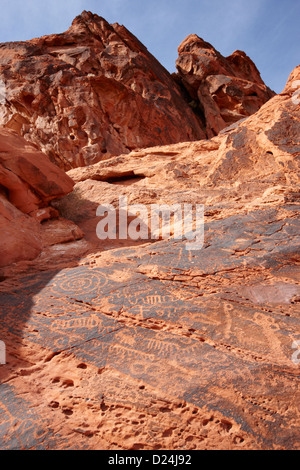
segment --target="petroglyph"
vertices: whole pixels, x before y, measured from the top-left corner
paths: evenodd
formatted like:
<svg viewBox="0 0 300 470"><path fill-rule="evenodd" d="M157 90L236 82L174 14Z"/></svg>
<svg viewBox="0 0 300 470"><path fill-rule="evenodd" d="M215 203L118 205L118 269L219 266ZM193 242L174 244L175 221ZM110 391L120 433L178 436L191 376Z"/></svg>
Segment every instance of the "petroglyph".
<svg viewBox="0 0 300 470"><path fill-rule="evenodd" d="M252 286L252 279L265 281L274 268L273 256L279 264L281 254L268 254L266 243L260 259L248 253L242 263L239 256L228 257L228 252L215 247L192 256L177 242L163 242L157 247L150 246L152 265L147 250L138 258L133 258L131 249L126 250L129 261L124 267L126 275L111 276L122 271L121 264L115 258L109 263L105 260L96 267L82 266L27 278L12 293L0 291L1 307L1 337L6 339L8 363L0 367L1 381L11 379L10 396L15 396L15 388L28 379L28 388L49 363L50 409L64 419L75 420L77 399L83 408L82 398L66 398L61 404L62 390L72 390L71 396L81 396L87 386L93 399L88 410L96 409L106 414L106 401L100 398L107 390L97 382L112 374L120 374L128 380L132 380L139 392L134 399L145 412L144 398L140 395L148 387L185 401L198 409L207 408L212 415L219 412L223 421L239 427L233 446L238 446L239 436L259 442L262 448L285 447L287 438L289 448L297 448L296 436L299 394L297 365L291 360L297 355L292 347L299 331L298 302L283 305L255 303L254 297L246 297ZM234 224L224 221L214 224L215 242L219 247L218 230L228 231L228 243L232 244L234 237L246 239L246 216L241 216L237 229ZM1 411L6 430L14 423L21 406L15 398L8 417L5 399L0 395ZM18 443L26 447L26 421L33 437L33 424L37 418L26 416L20 419ZM252 218L249 230L262 226L259 221L268 217L265 212ZM117 403L123 381L110 385L109 394L114 389ZM53 447L54 436L46 432L42 442ZM69 371L63 355L72 356L75 364ZM250 289L241 289L241 279L250 273L248 280ZM76 421L76 435L85 436L82 424ZM93 429L89 439L99 439L99 429ZM15 366L23 355L27 361L20 369ZM99 388L98 399L92 392L95 382ZM91 368L96 371L86 379L83 374ZM132 276L128 278L128 264L131 265ZM35 437L32 445L38 446L39 439ZM45 412L41 418L47 422L48 416ZM294 274L289 272L291 285ZM290 422L294 427L291 433Z"/></svg>
<svg viewBox="0 0 300 470"><path fill-rule="evenodd" d="M56 276L49 286L53 294L65 295L72 297L72 295L77 298L86 294L90 297L91 295L101 293L101 288L103 288L107 282L106 276L100 272L102 271L93 271L85 269L79 270L73 270L67 271L60 275Z"/></svg>

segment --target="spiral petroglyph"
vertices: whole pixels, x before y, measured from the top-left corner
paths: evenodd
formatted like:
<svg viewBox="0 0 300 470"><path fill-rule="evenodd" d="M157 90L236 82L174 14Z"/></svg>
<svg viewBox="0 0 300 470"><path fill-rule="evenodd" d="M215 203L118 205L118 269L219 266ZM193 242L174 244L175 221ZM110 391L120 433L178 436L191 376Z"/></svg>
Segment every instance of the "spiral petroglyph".
<svg viewBox="0 0 300 470"><path fill-rule="evenodd" d="M74 297L98 295L101 291L107 281L104 274L99 271L81 270L77 270L79 269L70 271L57 276L52 282L50 286L49 286L53 294L66 295L64 296Z"/></svg>

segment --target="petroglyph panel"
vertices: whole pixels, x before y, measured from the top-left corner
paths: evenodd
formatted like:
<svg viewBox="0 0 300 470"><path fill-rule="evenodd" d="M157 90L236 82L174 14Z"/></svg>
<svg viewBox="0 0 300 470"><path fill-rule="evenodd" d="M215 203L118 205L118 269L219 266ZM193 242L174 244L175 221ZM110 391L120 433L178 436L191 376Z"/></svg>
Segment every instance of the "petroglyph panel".
<svg viewBox="0 0 300 470"><path fill-rule="evenodd" d="M42 418L34 411L30 409L30 404L18 396L13 387L3 383L0 388L0 442L1 450L29 450L33 448L40 450L46 450L49 444L55 447L56 441L53 433L49 427L49 422Z"/></svg>
<svg viewBox="0 0 300 470"><path fill-rule="evenodd" d="M240 424L243 430L258 439L266 447L289 440L290 447L296 447L296 436L298 431L299 375L292 361L292 342L299 338L299 305L294 294L298 285L296 270L285 273L283 263L286 253L277 246L276 253L268 251L268 241L258 255L249 254L239 257L232 248L237 238L239 249L249 249L248 240L252 233L262 236L262 222L254 220L247 233L242 217L231 219L232 231L228 222L212 224L208 230L208 238L212 243L200 253L187 253L182 242L164 242L146 248L144 256L134 257L132 249L124 249L129 264L113 262L94 268L84 266L25 277L17 289L0 293L0 340L7 342L9 359L39 346L40 359L51 357L51 353L71 353L80 364L113 371L200 407L205 406ZM296 284L292 296L285 304L272 304L272 296L267 296L268 304L252 296L253 288L261 292L271 273L274 278L281 275L280 286ZM32 434L35 447L39 446L39 439L32 424L37 418L25 415L16 419L27 423L19 435ZM0 396L3 424L0 434L5 436L14 420L5 409L5 394ZM271 222L273 214L269 214L268 237L275 236L282 225ZM15 410L21 413L21 406L12 387L9 396ZM225 233L223 246L218 234L221 229ZM44 442L52 440L51 432ZM245 272L248 284L245 289ZM22 445L27 445L23 436ZM128 275L128 264L132 276Z"/></svg>

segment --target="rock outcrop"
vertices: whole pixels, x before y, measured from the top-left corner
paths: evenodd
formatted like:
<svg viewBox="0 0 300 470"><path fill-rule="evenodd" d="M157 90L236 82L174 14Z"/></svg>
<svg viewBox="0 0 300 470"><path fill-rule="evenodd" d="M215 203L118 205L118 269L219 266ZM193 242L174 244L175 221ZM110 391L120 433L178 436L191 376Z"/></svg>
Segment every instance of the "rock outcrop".
<svg viewBox="0 0 300 470"><path fill-rule="evenodd" d="M40 146L50 159L65 170L80 166L85 166L111 156L129 152L134 149L205 138L205 134L191 108L182 96L180 88L174 81L171 76L147 50L124 26L108 24L104 19L89 12L84 12L73 21L67 32L25 42L0 44L0 75L6 86L6 102L0 111L0 125L14 129L28 140Z"/></svg>
<svg viewBox="0 0 300 470"><path fill-rule="evenodd" d="M84 168L69 170L68 175L77 183L75 190L79 190L81 185L86 185L86 189L80 190L82 196L88 192L88 186L92 186L99 182L98 201L112 202L105 198L105 190L115 201L118 196L115 191L109 191L118 185L119 190L127 192L131 201L150 204L153 199L167 203L174 203L188 196L189 200L202 201L206 206L220 204L231 204L234 211L238 211L242 206L249 204L249 208L260 204L264 205L268 201L273 202L296 201L298 196L299 174L299 137L300 133L299 118L299 100L297 88L300 75L300 67L297 67L291 75L283 92L269 100L257 113L245 120L228 127L213 139L189 143L185 142L163 147L156 147L133 152L128 155L124 155ZM169 191L175 187L178 191ZM150 191L148 195L146 189Z"/></svg>
<svg viewBox="0 0 300 470"><path fill-rule="evenodd" d="M215 136L223 129L229 125L253 114L267 101L275 95L264 83L253 61L243 51L236 51L230 56L225 58L210 44L194 34L187 37L178 48L179 56L176 63L177 69L177 79L187 91L192 106L202 119L208 138Z"/></svg>
<svg viewBox="0 0 300 470"><path fill-rule="evenodd" d="M23 42L0 45L0 108L0 191L0 450L204 450L299 450L300 281L299 277L300 251L299 211L300 197L300 66L293 71L283 92L276 96L264 85L254 64L240 51L226 59L196 35L188 37L179 48L178 75L173 78L123 26L111 25L96 15L85 12L75 19L68 32ZM175 238L175 216L160 214L161 227L153 235L151 213L154 205L178 207L189 204L193 214L196 205L204 205L204 241L197 249L187 250L187 235ZM109 204L115 210L116 232L113 239L98 239L97 228L103 217L97 207ZM144 232L142 239L119 235L124 229Z"/></svg>
<svg viewBox="0 0 300 470"><path fill-rule="evenodd" d="M6 266L17 261L34 259L41 253L42 249L53 241L58 244L61 240L56 236L57 224L63 224L65 232L64 239L68 240L83 237L81 231L70 221L58 221L59 213L49 205L50 201L73 191L74 182L66 174L50 161L42 152L9 129L0 129L0 226L1 230L0 247L0 267ZM45 225L51 225L51 242L49 242L48 237L44 235ZM73 229L73 235L69 236Z"/></svg>
<svg viewBox="0 0 300 470"><path fill-rule="evenodd" d="M229 124L252 114L274 94L264 84L254 64L243 52L237 52L226 59L211 46L194 35L188 37L179 47L178 76L172 76L125 27L118 24L110 25L102 18L89 12L84 12L73 21L69 30L64 33L46 36L25 42L5 43L0 45L0 79L5 88L1 91L0 125L15 130L27 140L38 145L52 161L65 170L90 165L102 160L137 149L186 141L193 141L212 137Z"/></svg>
<svg viewBox="0 0 300 470"><path fill-rule="evenodd" d="M299 158L300 66L291 75L284 91L266 103L255 115L226 129L210 140L151 148L112 158L86 168L70 170L69 175L77 182L73 192L52 204L75 221L86 234L89 253L75 251L73 243L60 246L55 258L53 249L43 252L26 273L9 267L0 272L0 337L6 346L6 364L0 367L1 449L193 450L197 449L260 450L299 450L300 417L299 412L299 364L300 360L299 309L300 292L299 277ZM187 251L185 239L175 240L171 236L161 240L97 240L96 233L98 205L108 203L118 208L119 196L126 196L129 204L143 204L149 209L152 204L205 204L205 232L202 250ZM64 263L59 268L56 259L64 257ZM147 223L140 212L140 223Z"/></svg>

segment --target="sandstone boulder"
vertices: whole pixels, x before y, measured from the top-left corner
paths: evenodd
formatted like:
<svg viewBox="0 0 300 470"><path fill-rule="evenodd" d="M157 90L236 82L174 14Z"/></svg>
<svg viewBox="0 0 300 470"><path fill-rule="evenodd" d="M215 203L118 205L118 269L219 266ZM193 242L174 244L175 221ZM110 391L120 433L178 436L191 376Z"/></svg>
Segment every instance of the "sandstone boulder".
<svg viewBox="0 0 300 470"><path fill-rule="evenodd" d="M70 192L73 188L73 181L62 171L50 162L38 148L28 143L14 132L8 129L0 129L0 183L8 192L8 199L19 209L23 212L28 214L38 209L53 199Z"/></svg>
<svg viewBox="0 0 300 470"><path fill-rule="evenodd" d="M18 261L35 259L39 255L42 250L42 244L40 234L40 226L38 222L22 213L1 194L0 197L0 229L1 233L0 242L0 267L7 266Z"/></svg>
<svg viewBox="0 0 300 470"><path fill-rule="evenodd" d="M49 232L42 223L50 219L59 218L59 213L49 205L49 201L60 197L72 191L74 183L67 175L49 160L47 156L10 129L0 129L0 224L1 230L0 253L0 266L5 266L17 261L34 259L40 254L47 238L44 232ZM65 221L66 239L78 239L79 233L73 228L73 233L71 227L72 222ZM61 235L55 236L58 227L54 227L51 239L51 244L61 242Z"/></svg>

